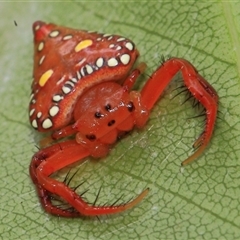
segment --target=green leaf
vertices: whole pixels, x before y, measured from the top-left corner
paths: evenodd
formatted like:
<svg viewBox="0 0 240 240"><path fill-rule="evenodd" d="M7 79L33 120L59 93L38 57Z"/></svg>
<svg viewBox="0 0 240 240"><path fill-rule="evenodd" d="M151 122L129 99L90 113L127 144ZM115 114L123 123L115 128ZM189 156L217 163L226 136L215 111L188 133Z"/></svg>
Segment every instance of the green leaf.
<svg viewBox="0 0 240 240"><path fill-rule="evenodd" d="M239 160L240 156L240 106L240 83L239 79L240 59L240 4L235 2L208 2L191 1L157 2L105 1L37 2L0 2L0 48L1 84L0 129L1 133L0 176L1 199L0 212L0 231L2 239L214 239L240 239L240 190L239 186L240 176ZM169 87L151 114L147 127L140 131L135 130L127 137L118 142L107 158L96 161L89 160L73 169L80 169L74 180L78 183L85 181L80 191L89 190L85 197L92 203L100 187L103 187L97 204L112 203L123 194L122 202L134 197L148 186L151 191L138 206L126 212L113 216L97 219L72 219L58 218L47 214L41 209L33 186L29 177L28 168L32 155L37 151L38 135L31 129L28 118L28 106L31 82L33 49L31 25L36 20L41 20L71 27L109 33L119 34L131 38L136 44L141 54L141 61L147 62L148 68L145 75L139 79L138 88L142 87L150 74L159 66L162 55L182 57L193 63L203 76L214 86L220 97L220 111L214 135L209 147L199 159L183 169L179 164L192 153L191 145L202 130L204 119L190 117L198 115L200 110L191 107L191 101L181 105L185 98L184 93L170 100L177 92L173 90L178 86L181 79Z"/></svg>

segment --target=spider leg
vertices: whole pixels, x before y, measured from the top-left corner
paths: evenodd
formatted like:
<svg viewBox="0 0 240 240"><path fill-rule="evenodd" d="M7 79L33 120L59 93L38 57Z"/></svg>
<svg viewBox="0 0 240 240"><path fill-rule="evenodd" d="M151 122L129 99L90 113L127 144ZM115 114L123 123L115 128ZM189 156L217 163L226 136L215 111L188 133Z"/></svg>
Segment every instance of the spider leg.
<svg viewBox="0 0 240 240"><path fill-rule="evenodd" d="M80 151L78 149L79 145L77 146L76 142L72 140L73 141L68 141L64 143L55 144L49 147L43 149L38 152L33 156L29 169L31 178L36 187L40 202L45 211L54 215L60 216L71 217L79 217L80 213L59 208L59 207L52 204L52 194L62 196L49 187L52 184L49 175L68 165L77 161L82 158L83 159L90 155L85 149ZM45 177L46 175L45 183L42 183L41 179L39 179L39 171L42 171L42 163L47 163L44 170ZM72 191L67 185L68 184L62 183L66 187L65 191L69 190ZM62 162L59 156L63 157L64 156L66 161ZM72 151L73 152L69 152L69 155L65 155L63 154L68 154L65 149ZM58 187L56 183L53 187L53 188ZM48 164L51 161L52 165ZM58 181L54 180L57 183L59 183Z"/></svg>
<svg viewBox="0 0 240 240"><path fill-rule="evenodd" d="M34 155L32 161L30 165L30 174L33 181L37 188L40 200L43 207L46 211L50 213L55 215L67 217L88 216L92 216L118 213L131 208L140 202L150 190L146 189L138 196L132 201L128 203L116 206L98 206L90 205L84 201L82 197L76 193L74 189L72 189L63 182L60 182L54 179L50 178L50 175L62 168L77 161L82 160L90 155L89 151L83 147L74 140L70 140L65 142L53 145L40 151ZM60 196L63 199L77 211L69 211L66 209L62 209L52 205L51 200L51 196L52 194Z"/></svg>
<svg viewBox="0 0 240 240"><path fill-rule="evenodd" d="M181 71L183 78L184 84L188 90L193 96L196 100L202 104L205 109L206 113L206 121L205 128L203 132L193 145L196 150L193 155L192 155L182 162L182 165L186 165L198 157L204 150L207 146L211 138L213 132L218 110L218 96L214 88L200 75L192 64L187 61L183 59L175 58L171 58L162 64L152 75L142 90L142 103L148 110L152 109L166 87L177 73Z"/></svg>
<svg viewBox="0 0 240 240"><path fill-rule="evenodd" d="M130 91L130 88L131 90L136 81L139 76L140 75L144 72L147 66L145 63L141 62L131 73L126 79L123 84L123 86L127 88L128 91Z"/></svg>

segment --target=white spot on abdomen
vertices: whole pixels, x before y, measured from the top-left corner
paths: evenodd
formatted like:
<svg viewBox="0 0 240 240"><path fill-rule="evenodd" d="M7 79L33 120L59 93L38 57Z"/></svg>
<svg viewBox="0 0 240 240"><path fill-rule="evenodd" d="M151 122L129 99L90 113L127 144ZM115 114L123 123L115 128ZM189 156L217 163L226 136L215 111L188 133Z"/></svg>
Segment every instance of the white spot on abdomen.
<svg viewBox="0 0 240 240"><path fill-rule="evenodd" d="M53 101L58 102L62 100L64 98L60 95L56 95L54 96L53 97Z"/></svg>
<svg viewBox="0 0 240 240"><path fill-rule="evenodd" d="M126 39L122 37L120 38L119 39L118 37L117 42L124 41Z"/></svg>
<svg viewBox="0 0 240 240"><path fill-rule="evenodd" d="M37 118L41 118L42 114L42 112L38 112L37 114Z"/></svg>
<svg viewBox="0 0 240 240"><path fill-rule="evenodd" d="M38 51L41 51L44 47L44 42L40 42L38 46Z"/></svg>
<svg viewBox="0 0 240 240"><path fill-rule="evenodd" d="M34 96L33 92L30 97L30 102L33 98Z"/></svg>
<svg viewBox="0 0 240 240"><path fill-rule="evenodd" d="M71 81L67 81L66 80L65 85L67 84L71 86L72 87L74 87L74 83Z"/></svg>
<svg viewBox="0 0 240 240"><path fill-rule="evenodd" d="M38 127L36 119L35 118L32 122L32 126L35 128L39 128Z"/></svg>
<svg viewBox="0 0 240 240"><path fill-rule="evenodd" d="M75 78L71 78L71 81L75 83L77 83L78 80Z"/></svg>
<svg viewBox="0 0 240 240"><path fill-rule="evenodd" d="M88 74L91 74L93 72L93 68L89 65L88 64L84 67L86 67L86 70Z"/></svg>
<svg viewBox="0 0 240 240"><path fill-rule="evenodd" d="M29 113L30 118L31 117L35 111L35 109L31 109Z"/></svg>
<svg viewBox="0 0 240 240"><path fill-rule="evenodd" d="M80 75L79 71L76 72L77 76L77 79L80 80L81 78L81 73Z"/></svg>
<svg viewBox="0 0 240 240"><path fill-rule="evenodd" d="M51 128L53 125L52 121L48 118L44 120L42 124L42 127L45 129Z"/></svg>
<svg viewBox="0 0 240 240"><path fill-rule="evenodd" d="M101 68L103 66L104 60L102 57L100 58L98 58L96 62L97 67Z"/></svg>
<svg viewBox="0 0 240 240"><path fill-rule="evenodd" d="M62 89L63 93L67 94L71 92L71 89L67 86L63 86Z"/></svg>
<svg viewBox="0 0 240 240"><path fill-rule="evenodd" d="M63 40L68 40L72 38L72 35L67 35L63 37Z"/></svg>
<svg viewBox="0 0 240 240"><path fill-rule="evenodd" d="M120 58L121 62L125 65L127 65L130 61L130 55L128 54L123 54Z"/></svg>
<svg viewBox="0 0 240 240"><path fill-rule="evenodd" d="M57 30L53 31L48 35L51 37L57 37L58 36L60 32Z"/></svg>
<svg viewBox="0 0 240 240"><path fill-rule="evenodd" d="M39 64L40 66L43 62L45 58L45 54L44 57L43 55L39 61Z"/></svg>
<svg viewBox="0 0 240 240"><path fill-rule="evenodd" d="M109 37L113 35L111 34L109 34L107 33L102 36L104 37Z"/></svg>
<svg viewBox="0 0 240 240"><path fill-rule="evenodd" d="M35 27L35 31L37 31L40 27L40 25L36 25Z"/></svg>
<svg viewBox="0 0 240 240"><path fill-rule="evenodd" d="M107 63L108 63L109 68L110 67L114 67L118 65L118 62L116 58L110 58Z"/></svg>
<svg viewBox="0 0 240 240"><path fill-rule="evenodd" d="M132 51L134 47L132 43L131 42L127 42L125 45L128 50Z"/></svg>
<svg viewBox="0 0 240 240"><path fill-rule="evenodd" d="M51 117L52 117L56 116L59 111L59 107L58 106L54 106L50 108L49 113Z"/></svg>

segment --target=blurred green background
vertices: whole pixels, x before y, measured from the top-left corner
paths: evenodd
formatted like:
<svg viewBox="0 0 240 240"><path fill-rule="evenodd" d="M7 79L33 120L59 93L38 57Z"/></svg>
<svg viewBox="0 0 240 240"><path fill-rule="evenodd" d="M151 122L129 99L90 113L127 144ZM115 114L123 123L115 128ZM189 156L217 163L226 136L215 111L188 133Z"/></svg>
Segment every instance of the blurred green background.
<svg viewBox="0 0 240 240"><path fill-rule="evenodd" d="M0 109L0 189L0 239L7 239L179 239L240 239L240 169L239 165L240 147L240 106L240 83L239 79L240 59L240 4L236 2L222 2L176 1L172 2L108 1L30 2L9 1L0 3L0 68L1 72L0 87L1 104ZM41 209L34 188L29 178L28 167L32 156L37 150L39 135L32 130L28 121L28 111L33 61L32 24L36 19L76 28L122 35L134 40L141 54L140 60L146 62L148 68L145 74L140 78L136 88L143 86L149 75L160 65L161 55L183 57L190 61L214 87L220 95L220 112L213 138L207 151L196 161L182 169L179 164L192 153L191 145L201 132L204 124L204 118L191 118L199 114L199 109L192 108L191 101L181 105L186 97L184 93L173 99L171 98L177 93L173 90L180 85L179 81L172 84L154 109L147 125L142 131L134 131L115 146L108 157L99 161L88 160L83 164L73 167L80 170L73 180L77 183L85 181L81 191L90 190L85 196L89 201L93 201L100 187L102 188L98 204L112 203L123 194L122 202L131 199L148 186L151 192L138 206L122 214L90 219L67 219L50 216ZM67 170L62 170L60 176L66 174Z"/></svg>

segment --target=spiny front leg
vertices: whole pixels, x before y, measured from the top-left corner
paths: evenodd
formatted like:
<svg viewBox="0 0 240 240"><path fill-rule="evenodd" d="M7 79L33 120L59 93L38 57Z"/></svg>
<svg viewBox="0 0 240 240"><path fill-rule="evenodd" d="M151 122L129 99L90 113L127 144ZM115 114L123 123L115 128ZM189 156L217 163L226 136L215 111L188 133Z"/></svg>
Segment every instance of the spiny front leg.
<svg viewBox="0 0 240 240"><path fill-rule="evenodd" d="M204 150L207 146L211 138L216 120L218 107L218 96L216 92L212 86L200 75L192 64L187 61L183 59L177 58L171 58L162 64L152 75L144 87L141 93L142 95L142 104L149 110L151 110L162 93L167 86L176 74L181 71L184 83L186 87L193 96L196 99L203 105L206 111L206 121L205 128L203 132L200 137L196 140L193 146L196 150L194 154L181 163L182 165L186 165L198 157Z"/></svg>
<svg viewBox="0 0 240 240"><path fill-rule="evenodd" d="M86 157L90 155L88 150L83 147L75 141L73 140L57 144L39 151L33 158L30 167L30 174L33 181L37 188L40 200L43 207L47 212L55 215L67 217L90 216L103 215L108 214L112 214L121 212L131 208L137 204L145 197L149 190L149 189L144 190L138 197L128 203L116 206L98 206L90 205L83 200L82 197L77 194L74 189L69 188L64 182L60 182L56 180L48 177L53 173L64 167L73 163L77 161L82 160ZM51 195L57 195L69 204L73 208L66 209L62 209L56 206L51 203Z"/></svg>
<svg viewBox="0 0 240 240"><path fill-rule="evenodd" d="M41 169L42 164L43 164L53 158L54 158L53 162L55 162L54 166L48 167L45 169L45 173L47 176L56 171L74 162L79 161L80 157L81 157L77 151L79 149L75 149L76 145L76 141L68 141L64 143L55 144L49 147L43 149L39 151L33 156L29 169L31 178L36 187L40 202L45 211L51 214L59 216L70 217L79 217L81 213L72 210L71 208L66 210L52 204L52 198L54 191L48 186L52 184L49 177L49 181L47 181L48 189L46 189L45 184L47 184L42 182L38 175L39 171L43 171ZM76 153L77 157L73 157L71 154L65 157L65 161L61 161L61 159L57 156L66 153L64 149L69 149L73 150L72 154ZM88 152L82 151L82 158L89 155ZM65 184L65 191L71 190ZM56 184L51 187L57 187L58 182L56 181Z"/></svg>

